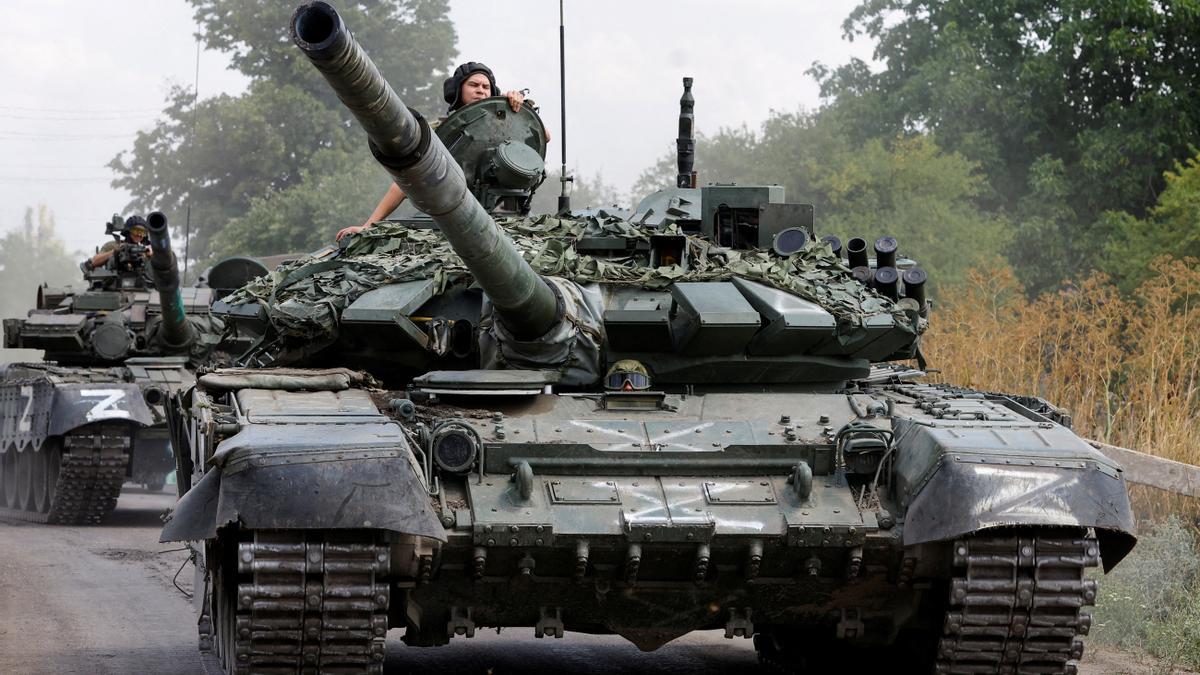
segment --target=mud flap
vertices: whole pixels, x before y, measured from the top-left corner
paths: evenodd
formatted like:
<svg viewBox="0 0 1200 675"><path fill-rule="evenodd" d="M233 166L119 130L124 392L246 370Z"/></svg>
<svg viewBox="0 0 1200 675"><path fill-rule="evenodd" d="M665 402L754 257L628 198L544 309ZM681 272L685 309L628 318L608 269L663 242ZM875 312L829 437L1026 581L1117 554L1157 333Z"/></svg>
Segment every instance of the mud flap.
<svg viewBox="0 0 1200 675"><path fill-rule="evenodd" d="M1061 526L1095 528L1100 542L1102 559L1106 571L1122 559L1135 545L1135 524L1124 480L1090 468L1068 468L959 461L950 456L942 456L939 468L909 504L904 526L904 545L910 546L928 542L947 541L976 531L1003 526Z"/></svg>
<svg viewBox="0 0 1200 675"><path fill-rule="evenodd" d="M308 453L305 461L261 466L243 465L236 468L212 469L180 500L160 536L161 542L212 539L221 527L234 523L253 529L376 529L446 541L445 532L431 506L428 495L409 462L399 456L346 458L344 452Z"/></svg>

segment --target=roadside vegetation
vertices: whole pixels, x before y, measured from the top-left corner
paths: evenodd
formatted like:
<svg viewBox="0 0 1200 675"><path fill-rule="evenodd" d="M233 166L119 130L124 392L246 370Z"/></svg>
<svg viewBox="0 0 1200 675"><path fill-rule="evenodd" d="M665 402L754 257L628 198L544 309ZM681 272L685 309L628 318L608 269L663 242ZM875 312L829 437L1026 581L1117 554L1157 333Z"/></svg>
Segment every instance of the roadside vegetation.
<svg viewBox="0 0 1200 675"><path fill-rule="evenodd" d="M1011 268L998 259L992 266L970 270L964 283L943 290L924 344L935 379L991 391L1038 395L1072 412L1074 428L1084 436L1179 461L1200 465L1200 447L1195 440L1200 432L1200 271L1194 258L1179 260L1164 257L1150 264L1139 286L1124 294L1107 274L1098 273L1029 299ZM1139 543L1130 556L1101 581L1090 640L1156 658L1155 672L1176 672L1176 668L1200 669L1200 533L1199 506L1195 501L1149 489L1132 490L1140 531Z"/></svg>
<svg viewBox="0 0 1200 675"><path fill-rule="evenodd" d="M1200 671L1200 540L1195 529L1178 518L1172 517L1143 532L1133 554L1101 580L1097 605L1094 610L1090 641L1114 646L1127 651L1147 653L1159 661L1156 671L1175 672L1181 667Z"/></svg>
<svg viewBox="0 0 1200 675"><path fill-rule="evenodd" d="M964 284L941 291L924 347L939 380L986 390L1040 396L1072 413L1074 428L1085 437L1183 462L1200 464L1200 370L1200 270L1195 259L1162 258L1152 264L1152 274L1129 294L1123 294L1107 275L1098 273L1031 299L1025 295L1012 270L998 260L993 266L971 269Z"/></svg>

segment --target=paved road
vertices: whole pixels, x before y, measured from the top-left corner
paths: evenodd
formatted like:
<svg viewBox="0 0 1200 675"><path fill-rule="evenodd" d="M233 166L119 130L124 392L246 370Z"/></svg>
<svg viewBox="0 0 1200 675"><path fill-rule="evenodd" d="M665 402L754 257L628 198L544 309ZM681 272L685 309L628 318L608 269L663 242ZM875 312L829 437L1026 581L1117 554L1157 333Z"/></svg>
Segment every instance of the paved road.
<svg viewBox="0 0 1200 675"><path fill-rule="evenodd" d="M161 514L174 501L170 494L150 494L126 488L109 524L102 527L55 527L0 520L0 673L49 673L201 675L220 671L211 660L201 658L196 649L196 631L190 602L183 593L191 591L191 566L178 575L179 590L171 581L187 557L177 546L156 544ZM485 673L678 673L701 674L760 672L750 640L725 640L720 632L694 633L651 653L642 653L621 638L571 634L560 640L534 640L531 629L510 629L501 635L482 631L472 640L457 638L449 646L435 649L407 649L399 640L399 631L390 633L387 673L435 673L442 675ZM1136 672L1136 661L1093 651L1083 673Z"/></svg>

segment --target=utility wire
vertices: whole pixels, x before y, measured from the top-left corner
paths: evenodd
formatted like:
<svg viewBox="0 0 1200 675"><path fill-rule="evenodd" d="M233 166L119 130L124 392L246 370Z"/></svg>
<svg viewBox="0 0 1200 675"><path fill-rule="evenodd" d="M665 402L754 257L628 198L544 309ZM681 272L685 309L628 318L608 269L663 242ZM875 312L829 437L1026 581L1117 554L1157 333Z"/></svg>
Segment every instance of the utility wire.
<svg viewBox="0 0 1200 675"><path fill-rule="evenodd" d="M23 120L50 121L95 122L141 120L153 119L157 115L151 114L146 114L111 116L79 115L64 115L60 114L46 115L37 114L29 115L0 112L0 119Z"/></svg>
<svg viewBox="0 0 1200 675"><path fill-rule="evenodd" d="M125 109L81 108L55 108L14 106L0 105L0 110L7 110L27 112L75 113L98 113L103 114L110 113L114 114L133 113L156 113L160 111L156 108L129 108Z"/></svg>
<svg viewBox="0 0 1200 675"><path fill-rule="evenodd" d="M44 132L28 132L0 131L0 140L90 140L120 138L127 139L137 132L103 134L56 133Z"/></svg>
<svg viewBox="0 0 1200 675"><path fill-rule="evenodd" d="M32 183L55 182L109 182L113 180L113 176L97 177L47 177L25 176L0 176L0 183Z"/></svg>

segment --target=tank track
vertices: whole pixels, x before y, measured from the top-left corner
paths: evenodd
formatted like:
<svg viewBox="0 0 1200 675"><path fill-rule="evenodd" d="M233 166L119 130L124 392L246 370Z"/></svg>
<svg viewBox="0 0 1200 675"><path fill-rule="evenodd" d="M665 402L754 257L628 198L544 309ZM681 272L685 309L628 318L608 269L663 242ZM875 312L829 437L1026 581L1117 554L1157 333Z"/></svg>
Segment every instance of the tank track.
<svg viewBox="0 0 1200 675"><path fill-rule="evenodd" d="M957 541L954 546L954 566L963 571L951 580L950 599L935 671L940 674L1011 673L1058 673L1074 675L1084 649L1079 636L1088 634L1092 617L1081 608L1095 604L1098 582L1084 578L1087 568L1100 565L1099 548L1095 535L1074 537L1042 536L1026 531L1006 537L974 537Z"/></svg>
<svg viewBox="0 0 1200 675"><path fill-rule="evenodd" d="M1097 594L1097 582L1085 578L1086 569L1100 564L1098 543L1094 536L1040 536L1036 530L1023 530L1008 536L976 536L955 541L953 555L955 574L950 581L949 601L940 638L936 642L937 653L933 673L951 675L981 674L1002 675L1049 674L1076 675L1084 647L1079 637L1088 634L1092 616L1081 609L1094 604ZM797 666L767 636L755 636L760 661L770 672L797 673ZM825 672L818 667L811 672Z"/></svg>
<svg viewBox="0 0 1200 675"><path fill-rule="evenodd" d="M0 507L0 516L37 523L66 524L100 524L115 508L130 459L133 429L127 425L99 425L79 428L62 437L61 461L58 466L58 477L50 497L49 510L31 510ZM37 452L58 452L58 448L45 448ZM43 457L38 461L53 462L53 458Z"/></svg>
<svg viewBox="0 0 1200 675"><path fill-rule="evenodd" d="M228 570L218 570L215 629L217 652L227 673L241 675L264 673L322 673L345 672L383 674L390 588L382 578L389 570L390 554L387 545L345 539L304 532L256 532L253 540L237 544L236 596L229 599L227 583L219 576Z"/></svg>

